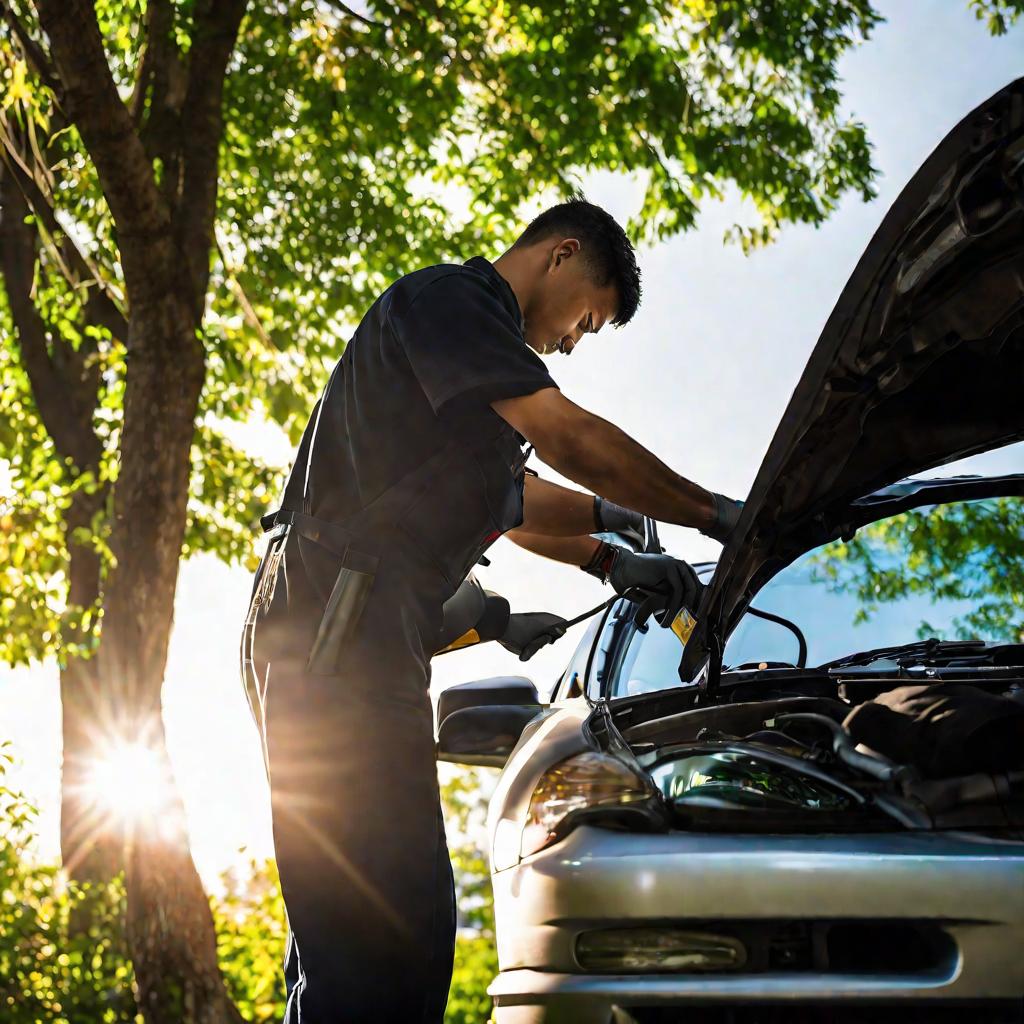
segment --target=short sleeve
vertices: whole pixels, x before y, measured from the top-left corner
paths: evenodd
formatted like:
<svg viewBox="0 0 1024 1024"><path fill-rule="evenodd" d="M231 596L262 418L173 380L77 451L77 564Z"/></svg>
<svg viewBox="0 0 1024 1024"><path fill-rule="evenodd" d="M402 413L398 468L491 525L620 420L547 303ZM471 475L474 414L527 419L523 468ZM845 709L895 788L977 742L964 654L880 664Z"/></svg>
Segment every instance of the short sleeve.
<svg viewBox="0 0 1024 1024"><path fill-rule="evenodd" d="M486 406L494 401L530 394L546 388L557 387L539 356L526 344L516 319L483 277L476 272L458 270L439 277L425 285L405 307L388 313L392 330L436 415L451 407Z"/></svg>

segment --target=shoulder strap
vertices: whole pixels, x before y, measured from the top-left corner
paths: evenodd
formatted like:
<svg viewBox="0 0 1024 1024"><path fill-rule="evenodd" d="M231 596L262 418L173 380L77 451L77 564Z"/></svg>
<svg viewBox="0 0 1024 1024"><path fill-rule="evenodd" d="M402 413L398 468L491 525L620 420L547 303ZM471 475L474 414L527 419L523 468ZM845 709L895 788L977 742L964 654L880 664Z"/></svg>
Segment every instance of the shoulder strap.
<svg viewBox="0 0 1024 1024"><path fill-rule="evenodd" d="M287 510L310 514L309 480L312 461L312 450L314 446L324 404L327 400L333 383L341 365L340 358L333 369L322 393L315 406L302 436L297 454L285 486L281 507Z"/></svg>
<svg viewBox="0 0 1024 1024"><path fill-rule="evenodd" d="M281 509L296 512L306 512L310 455L312 444L319 422L322 399L318 399L310 419L305 428L293 463L286 481L280 505Z"/></svg>

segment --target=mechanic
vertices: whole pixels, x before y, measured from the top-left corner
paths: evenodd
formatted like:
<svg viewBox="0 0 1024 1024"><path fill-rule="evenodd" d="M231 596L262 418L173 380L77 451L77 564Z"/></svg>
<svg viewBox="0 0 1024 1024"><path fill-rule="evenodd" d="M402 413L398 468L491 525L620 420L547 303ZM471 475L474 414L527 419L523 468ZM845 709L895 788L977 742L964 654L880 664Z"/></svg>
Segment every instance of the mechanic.
<svg viewBox="0 0 1024 1024"><path fill-rule="evenodd" d="M398 279L372 304L335 367L304 433L279 511L263 518L270 539L256 576L242 640L243 674L262 738L271 792L274 841L298 978L284 1013L287 1024L390 1020L431 1024L443 1020L453 961L456 907L437 781L429 661L442 627L442 609L489 545L505 532L532 551L583 567L622 593L640 588L662 594L658 620L666 626L682 606L693 606L700 585L689 565L663 554L640 554L594 539L595 498L525 473L524 444L532 444L544 462L574 482L658 520L694 527L724 542L739 516L740 504L683 479L618 428L564 398L539 356L573 351L586 333L629 322L640 301L640 281L633 248L620 226L603 210L576 196L538 216L502 257L427 267Z"/></svg>

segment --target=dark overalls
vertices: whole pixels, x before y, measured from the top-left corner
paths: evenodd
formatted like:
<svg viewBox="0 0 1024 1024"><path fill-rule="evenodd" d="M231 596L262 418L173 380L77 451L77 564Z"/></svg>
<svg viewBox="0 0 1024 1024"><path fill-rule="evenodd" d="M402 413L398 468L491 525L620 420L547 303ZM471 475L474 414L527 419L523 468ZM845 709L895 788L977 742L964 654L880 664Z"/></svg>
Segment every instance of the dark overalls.
<svg viewBox="0 0 1024 1024"><path fill-rule="evenodd" d="M401 278L378 299L363 319L335 369L308 425L279 510L263 519L271 538L257 575L242 640L242 665L247 694L260 729L271 790L275 850L290 925L288 1024L387 1021L430 1024L442 1021L451 977L456 917L453 881L438 791L429 662L440 637L442 606L493 539L522 521L524 440L490 408L490 402L555 386L543 364L522 339L522 317L513 291L487 260L476 256L464 265L433 266Z"/></svg>

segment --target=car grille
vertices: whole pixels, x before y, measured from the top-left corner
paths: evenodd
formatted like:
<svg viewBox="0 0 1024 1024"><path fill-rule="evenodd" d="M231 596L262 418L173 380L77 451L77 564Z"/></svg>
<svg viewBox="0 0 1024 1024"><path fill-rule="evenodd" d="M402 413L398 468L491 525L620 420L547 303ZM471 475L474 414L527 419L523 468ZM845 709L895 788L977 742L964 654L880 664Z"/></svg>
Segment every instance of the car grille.
<svg viewBox="0 0 1024 1024"><path fill-rule="evenodd" d="M617 1020L631 1024L1022 1024L1024 1020L1024 1004L1017 1001L1012 1003L957 1005L926 1004L868 1005L846 1007L833 1005L752 1005L737 1007L688 1006L684 1009L639 1007L633 1008L621 1007Z"/></svg>
<svg viewBox="0 0 1024 1024"><path fill-rule="evenodd" d="M754 974L776 972L801 972L882 975L932 975L950 972L957 954L956 946L948 934L934 922L864 920L672 921L671 927L697 933L730 937L739 941L746 952L742 966L725 966L719 969L726 973ZM630 930L624 929L619 934L627 937Z"/></svg>

